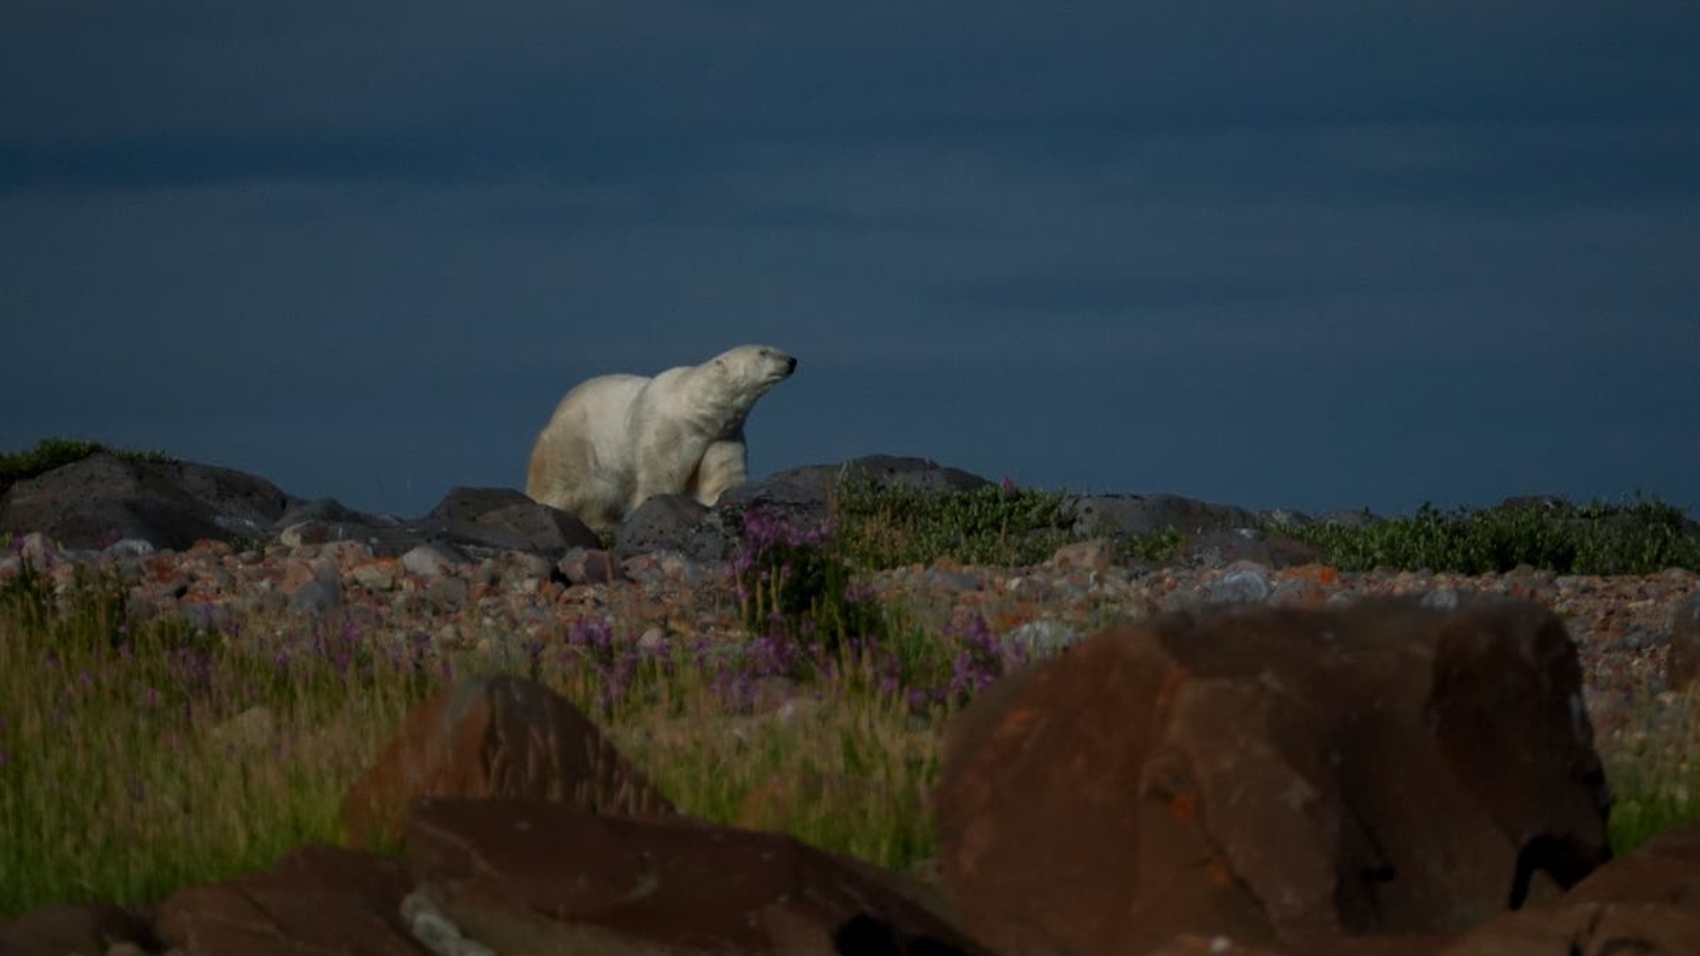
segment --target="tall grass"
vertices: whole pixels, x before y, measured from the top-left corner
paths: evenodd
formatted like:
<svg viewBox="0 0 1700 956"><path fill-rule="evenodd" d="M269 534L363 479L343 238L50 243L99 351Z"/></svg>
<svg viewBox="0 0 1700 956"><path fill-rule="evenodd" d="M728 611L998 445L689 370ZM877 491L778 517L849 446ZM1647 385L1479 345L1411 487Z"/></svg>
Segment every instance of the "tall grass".
<svg viewBox="0 0 1700 956"><path fill-rule="evenodd" d="M904 870L930 855L934 838L923 800L936 775L942 725L970 688L988 682L1002 665L994 654L951 652L932 635L892 617L889 633L869 631L831 646L771 634L720 646L684 637L650 647L601 618L566 620L534 639L492 634L485 653L436 646L427 636L363 631L348 623L256 616L217 632L178 617L139 621L127 611L124 587L114 575L82 572L66 593L56 594L48 576L28 568L0 585L0 850L0 916L56 902L96 899L138 903L158 900L180 885L222 879L268 867L292 845L344 841L339 802L410 708L456 673L517 672L554 688L590 714L684 811L707 819L784 830L820 846Z"/></svg>
<svg viewBox="0 0 1700 956"><path fill-rule="evenodd" d="M45 577L27 567L0 587L0 831L0 911L14 911L32 904L97 897L131 901L157 898L175 885L270 864L285 849L302 841L339 839L339 784L369 762L385 728L418 696L419 676L358 649L361 634L310 635L325 650L318 656L292 652L258 634L236 641L230 635L196 629L182 620L133 621L126 608L124 588L114 580L80 574L68 601L57 601ZM359 683L358 696L338 689ZM225 723L246 711L242 723Z"/></svg>

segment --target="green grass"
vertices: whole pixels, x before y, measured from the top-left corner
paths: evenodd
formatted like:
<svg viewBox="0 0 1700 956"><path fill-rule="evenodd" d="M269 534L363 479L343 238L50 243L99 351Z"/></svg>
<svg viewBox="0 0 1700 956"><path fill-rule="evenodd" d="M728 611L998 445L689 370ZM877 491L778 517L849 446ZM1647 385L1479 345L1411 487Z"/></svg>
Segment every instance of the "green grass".
<svg viewBox="0 0 1700 956"><path fill-rule="evenodd" d="M1063 510L1065 494L990 486L946 494L932 494L900 488L876 491L865 485L841 482L834 492L831 504L834 541L844 559L860 569L883 569L948 559L968 565L1019 566L1042 563L1061 545L1073 540Z"/></svg>
<svg viewBox="0 0 1700 956"><path fill-rule="evenodd" d="M1357 528L1335 527L1319 523L1279 529L1282 533L1322 548L1327 564L1344 571L1424 569L1473 575L1507 572L1521 565L1562 573L1594 575L1646 575L1677 567L1700 571L1700 529L1678 508L1655 499L1618 503L1503 504L1492 508L1442 511L1426 504L1416 513Z"/></svg>
<svg viewBox="0 0 1700 956"><path fill-rule="evenodd" d="M534 677L568 697L593 717L683 810L707 819L784 830L815 844L903 870L931 855L934 836L922 801L936 774L944 704L917 711L880 689L880 674L846 656L836 676L794 701L785 720L727 704L726 689L703 667L640 666L617 701L603 698L607 682L585 654L566 647L567 621L528 662L494 653L416 654L405 637L268 619L248 621L238 637L205 632L178 621L135 622L124 612L123 589L111 577L86 576L71 599L58 602L46 577L27 570L0 586L0 833L0 917L59 902L99 899L132 904L158 901L178 887L269 868L290 846L345 840L339 803L411 706L442 685L446 660L460 673L508 671ZM921 636L913 630L892 640L898 649ZM270 725L243 731L248 720Z"/></svg>
<svg viewBox="0 0 1700 956"><path fill-rule="evenodd" d="M156 901L181 885L224 879L269 867L288 848L308 842L341 842L340 800L412 705L441 685L446 659L395 635L329 627L277 631L278 620L253 620L235 637L200 630L180 620L133 621L114 578L84 574L70 600L55 600L47 578L27 570L0 585L0 833L0 917L52 903L98 898L129 904ZM628 755L685 811L710 820L774 829L902 871L932 856L935 841L925 796L936 779L949 703L915 709L880 689L889 674L846 656L837 675L806 689L786 710L731 708L709 669L645 664L623 678L628 692L608 700L606 679L586 650L568 648L571 624L563 621L534 654L456 654L458 671L513 671L542 680L594 716ZM1669 826L1700 818L1700 693L1643 702L1622 742L1604 753L1617 802L1609 829L1620 854ZM885 618L896 670L920 678L950 668L947 633L931 610L891 608Z"/></svg>
<svg viewBox="0 0 1700 956"><path fill-rule="evenodd" d="M1609 824L1613 848L1621 853L1674 826L1700 821L1700 686L1678 694L1669 694L1641 701L1615 744L1604 751L1607 776L1617 797Z"/></svg>
<svg viewBox="0 0 1700 956"><path fill-rule="evenodd" d="M1265 529L1320 547L1324 563L1342 571L1415 570L1469 574L1501 573L1523 566L1573 575L1646 575L1677 567L1700 571L1700 526L1679 508L1653 498L1616 502L1509 503L1489 508L1459 508L1446 512L1425 503L1414 515L1395 517L1361 527L1339 527L1318 523ZM973 565L1016 567L1042 563L1064 544L1099 533L1073 534L1064 493L990 487L947 494L927 494L899 489L882 491L842 483L833 496L834 547L842 558L859 569L881 569L946 560ZM1156 562L1171 560L1186 537L1172 528L1119 542L1125 558Z"/></svg>

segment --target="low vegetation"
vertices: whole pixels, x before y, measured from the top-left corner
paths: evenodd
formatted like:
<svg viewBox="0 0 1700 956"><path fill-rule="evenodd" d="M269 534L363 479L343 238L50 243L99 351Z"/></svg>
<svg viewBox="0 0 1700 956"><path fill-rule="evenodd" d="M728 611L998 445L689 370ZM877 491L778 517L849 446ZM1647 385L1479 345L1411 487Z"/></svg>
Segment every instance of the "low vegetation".
<svg viewBox="0 0 1700 956"><path fill-rule="evenodd" d="M1524 566L1567 574L1598 575L1646 575L1672 568L1700 569L1700 526L1674 506L1655 500L1576 505L1562 500L1511 501L1492 508L1443 511L1426 504L1415 514L1353 527L1316 523L1280 528L1280 532L1322 548L1327 564L1343 571L1366 571L1378 568L1421 569L1474 575L1505 572Z"/></svg>
<svg viewBox="0 0 1700 956"><path fill-rule="evenodd" d="M727 647L681 635L672 643L646 645L615 621L568 619L538 637L480 632L488 653L441 647L428 635L364 630L335 619L242 619L214 628L181 617L137 618L119 577L82 567L66 588L29 566L0 581L0 834L0 916L68 900L151 901L182 885L266 868L294 844L343 841L339 801L412 705L460 673L518 672L542 681L593 715L683 810L712 820L781 827L815 844L904 870L931 856L934 839L923 799L937 776L943 727L975 692L1026 660L982 619L942 621L875 597L860 583L867 570L948 559L971 565L1019 566L1037 563L1073 537L1066 496L1005 487L941 496L841 487L824 525L797 527L775 514L751 513L731 569L748 639ZM1479 512L1435 512L1352 529L1315 524L1280 531L1323 548L1328 562L1346 570L1387 567L1480 573L1527 565L1567 573L1648 573L1669 566L1700 568L1695 528L1678 510L1655 502L1617 506L1511 505ZM1610 829L1620 852L1673 824L1700 817L1700 697L1644 701L1620 747L1606 755L1617 802ZM0 482L38 473L99 446L45 442L31 452L0 458ZM1161 559L1182 540L1173 531L1124 544L1130 554Z"/></svg>
<svg viewBox="0 0 1700 956"><path fill-rule="evenodd" d="M0 453L0 493L16 482L26 480L83 459L100 452L109 452L131 460L164 463L176 460L160 452L110 448L98 442L58 438L49 438L39 441L33 448L11 453Z"/></svg>

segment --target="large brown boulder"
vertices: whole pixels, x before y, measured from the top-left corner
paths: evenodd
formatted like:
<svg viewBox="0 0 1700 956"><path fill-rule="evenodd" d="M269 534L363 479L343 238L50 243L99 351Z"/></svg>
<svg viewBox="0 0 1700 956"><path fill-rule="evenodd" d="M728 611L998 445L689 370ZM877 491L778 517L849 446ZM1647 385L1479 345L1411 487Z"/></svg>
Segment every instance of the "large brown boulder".
<svg viewBox="0 0 1700 956"><path fill-rule="evenodd" d="M672 813L673 807L568 699L525 677L462 677L411 711L372 766L343 797L343 819L355 844L378 848L401 838L412 803L421 796L504 796L566 801L600 813Z"/></svg>
<svg viewBox="0 0 1700 956"><path fill-rule="evenodd" d="M273 870L225 882L180 890L160 905L157 929L164 942L190 956L418 956L429 952L412 939L399 909L411 886L402 863L370 853L323 846L308 846L289 852Z"/></svg>
<svg viewBox="0 0 1700 956"><path fill-rule="evenodd" d="M1661 834L1628 855L1603 866L1559 900L1503 916L1444 950L1440 956L1606 956L1630 954L1637 956L1691 956L1700 952L1700 824L1693 824Z"/></svg>
<svg viewBox="0 0 1700 956"><path fill-rule="evenodd" d="M1443 612L1410 601L1380 600L1324 611L1272 608L1172 615L1110 630L992 687L963 713L951 731L936 800L942 874L965 929L1009 955L1139 953L1181 933L1224 936L1242 944L1308 952L1364 950L1467 930L1521 903L1553 897L1607 859L1604 783L1583 704L1575 649L1559 619L1535 604L1496 601Z"/></svg>
<svg viewBox="0 0 1700 956"><path fill-rule="evenodd" d="M349 836L356 845L379 848L400 839L413 800L419 796L522 797L572 802L594 811L641 815L672 812L672 806L608 741L594 723L563 698L536 682L512 676L463 677L412 710L369 771L349 789L342 808Z"/></svg>
<svg viewBox="0 0 1700 956"><path fill-rule="evenodd" d="M423 898L466 936L500 953L586 953L661 956L720 953L826 956L833 954L964 956L985 952L935 914L907 897L876 867L814 849L790 837L709 825L681 817L642 819L596 816L571 805L530 800L422 800L406 839L409 860Z"/></svg>

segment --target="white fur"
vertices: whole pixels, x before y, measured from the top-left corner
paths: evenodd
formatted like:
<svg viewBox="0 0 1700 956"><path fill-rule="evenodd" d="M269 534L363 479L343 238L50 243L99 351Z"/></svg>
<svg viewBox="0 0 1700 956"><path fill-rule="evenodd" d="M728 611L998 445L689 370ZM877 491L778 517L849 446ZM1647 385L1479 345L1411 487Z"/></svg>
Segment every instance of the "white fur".
<svg viewBox="0 0 1700 956"><path fill-rule="evenodd" d="M653 377L621 374L590 378L567 393L536 440L528 468L526 493L537 501L570 512L594 530L610 527L654 494L687 493L705 505L713 505L725 491L746 479L746 450L743 425L751 408L766 391L792 374L797 360L776 348L746 344L727 351L699 365L671 368Z"/></svg>

